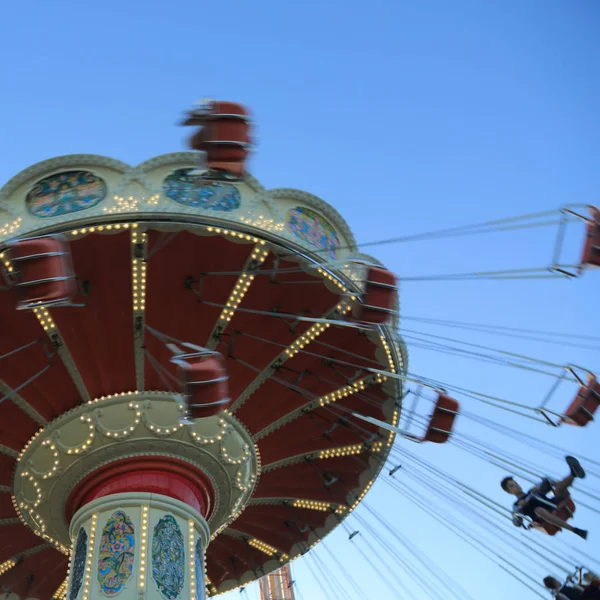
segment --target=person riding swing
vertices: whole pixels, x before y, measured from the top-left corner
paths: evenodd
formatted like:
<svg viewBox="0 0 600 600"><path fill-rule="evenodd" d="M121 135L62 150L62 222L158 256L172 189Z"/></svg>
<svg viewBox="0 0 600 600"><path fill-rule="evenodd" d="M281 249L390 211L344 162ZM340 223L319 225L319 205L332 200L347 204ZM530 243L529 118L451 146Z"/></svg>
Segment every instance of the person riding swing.
<svg viewBox="0 0 600 600"><path fill-rule="evenodd" d="M569 489L576 478L585 478L585 472L577 459L567 455L566 460L571 472L569 476L557 482L545 477L537 486L525 493L519 484L510 476L504 478L501 482L502 489L518 499L513 506L513 525L520 527L540 529L544 530L548 527L552 527L571 531L583 539L587 539L588 531L572 526L565 520L554 513L570 498ZM524 525L524 516L532 521L529 526ZM552 491L552 497L548 496Z"/></svg>
<svg viewBox="0 0 600 600"><path fill-rule="evenodd" d="M557 600L600 600L600 581L597 576L590 572L583 574L583 567L577 570L579 577L571 575L567 579L565 583L562 583L554 577L548 576L543 579L544 586L553 592L553 597Z"/></svg>

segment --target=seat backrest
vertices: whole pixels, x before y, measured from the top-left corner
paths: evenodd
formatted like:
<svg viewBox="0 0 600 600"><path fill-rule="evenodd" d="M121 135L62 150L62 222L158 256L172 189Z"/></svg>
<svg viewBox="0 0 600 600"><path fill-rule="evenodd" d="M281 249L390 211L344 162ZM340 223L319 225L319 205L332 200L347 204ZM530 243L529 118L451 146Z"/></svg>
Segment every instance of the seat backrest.
<svg viewBox="0 0 600 600"><path fill-rule="evenodd" d="M188 124L202 125L202 128L195 132L188 142L192 148L206 153L206 163L211 170L226 171L238 176L243 174L251 143L250 126L247 109L238 103L222 101L217 101L212 103L206 111L189 120Z"/></svg>
<svg viewBox="0 0 600 600"><path fill-rule="evenodd" d="M458 414L460 406L457 400L439 392L438 397L425 434L422 440L423 442L444 443L448 440L452 432L457 414Z"/></svg>
<svg viewBox="0 0 600 600"><path fill-rule="evenodd" d="M397 279L395 275L387 269L380 267L369 267L365 279L365 290L363 294L362 303L357 306L353 314L355 320L366 323L375 325L385 323L390 319L394 305L394 300L396 292Z"/></svg>
<svg viewBox="0 0 600 600"><path fill-rule="evenodd" d="M581 262L582 265L600 267L600 210L594 207L590 210L592 217L592 221L588 223L584 245L582 253Z"/></svg>
<svg viewBox="0 0 600 600"><path fill-rule="evenodd" d="M575 397L565 412L562 421L567 424L581 427L585 426L593 420L593 416L600 405L600 384L596 376L592 376L589 380L588 385L580 387Z"/></svg>
<svg viewBox="0 0 600 600"><path fill-rule="evenodd" d="M179 375L188 410L192 419L201 418L216 415L229 407L232 402L229 392L228 377L223 358L219 353L205 357L196 357L187 359L178 363L179 369Z"/></svg>
<svg viewBox="0 0 600 600"><path fill-rule="evenodd" d="M10 259L13 269L12 276L20 301L18 308L30 308L36 306L67 304L71 303L77 291L71 260L69 244L61 238L53 236L45 236L16 241L10 245Z"/></svg>

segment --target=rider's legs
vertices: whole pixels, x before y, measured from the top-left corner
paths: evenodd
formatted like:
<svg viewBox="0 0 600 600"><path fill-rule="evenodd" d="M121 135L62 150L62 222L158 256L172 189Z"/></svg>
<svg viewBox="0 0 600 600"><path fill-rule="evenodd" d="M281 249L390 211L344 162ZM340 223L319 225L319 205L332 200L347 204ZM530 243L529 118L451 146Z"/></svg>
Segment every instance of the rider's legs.
<svg viewBox="0 0 600 600"><path fill-rule="evenodd" d="M571 472L569 476L554 484L554 491L555 497L560 498L564 496L567 492L569 487L572 485L575 478L585 478L585 472L577 459L571 456L567 456L566 460Z"/></svg>
<svg viewBox="0 0 600 600"><path fill-rule="evenodd" d="M572 474L562 480L555 483L554 486L554 493L556 498L562 498L567 492L569 487L573 484L575 478Z"/></svg>
<svg viewBox="0 0 600 600"><path fill-rule="evenodd" d="M546 509L541 507L537 507L534 512L537 517L551 524L574 533L585 539L587 538L587 531L574 527L567 522L553 514Z"/></svg>

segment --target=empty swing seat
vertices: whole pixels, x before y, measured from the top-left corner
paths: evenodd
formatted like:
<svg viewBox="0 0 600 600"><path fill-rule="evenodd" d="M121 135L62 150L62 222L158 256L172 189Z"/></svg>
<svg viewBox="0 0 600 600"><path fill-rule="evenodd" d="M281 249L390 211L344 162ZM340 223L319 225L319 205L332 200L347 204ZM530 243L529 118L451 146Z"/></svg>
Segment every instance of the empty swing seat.
<svg viewBox="0 0 600 600"><path fill-rule="evenodd" d="M76 279L73 271L70 252L68 244L63 238L54 236L45 236L16 241L9 246L9 257L13 269L10 274L10 280L17 292L20 299L17 310L48 306L72 305L74 297L77 291Z"/></svg>
<svg viewBox="0 0 600 600"><path fill-rule="evenodd" d="M600 405L600 383L596 376L591 376L587 386L580 387L576 396L565 412L562 422L571 425L582 427L586 426L593 418L594 414Z"/></svg>
<svg viewBox="0 0 600 600"><path fill-rule="evenodd" d="M183 125L201 125L200 129L190 138L189 143L192 149L206 153L206 164L210 170L230 173L238 177L242 176L245 170L245 165L251 144L249 116L247 110L241 105L236 103L223 101L217 101L211 103L207 108L192 112Z"/></svg>
<svg viewBox="0 0 600 600"><path fill-rule="evenodd" d="M380 325L386 323L394 312L394 303L396 291L397 280L395 275L386 269L379 267L369 267L366 278L365 285L365 290L361 303L355 306L352 317L354 321L371 325Z"/></svg>
<svg viewBox="0 0 600 600"><path fill-rule="evenodd" d="M581 266L591 266L600 267L600 210L593 206L590 210L592 220L588 223L586 235L581 261Z"/></svg>
<svg viewBox="0 0 600 600"><path fill-rule="evenodd" d="M453 430L455 420L460 408L458 401L440 392L437 400L426 431L422 441L441 444L447 442Z"/></svg>
<svg viewBox="0 0 600 600"><path fill-rule="evenodd" d="M565 521L567 521L573 517L576 510L576 506L571 497L568 493L558 505L557 509L553 510L552 514ZM561 528L546 522L544 522L541 527L548 535L553 536L562 529Z"/></svg>
<svg viewBox="0 0 600 600"><path fill-rule="evenodd" d="M215 353L192 356L175 360L178 367L178 372L181 383L187 417L193 420L213 416L229 408L232 402L229 392L228 383L228 378L222 355Z"/></svg>

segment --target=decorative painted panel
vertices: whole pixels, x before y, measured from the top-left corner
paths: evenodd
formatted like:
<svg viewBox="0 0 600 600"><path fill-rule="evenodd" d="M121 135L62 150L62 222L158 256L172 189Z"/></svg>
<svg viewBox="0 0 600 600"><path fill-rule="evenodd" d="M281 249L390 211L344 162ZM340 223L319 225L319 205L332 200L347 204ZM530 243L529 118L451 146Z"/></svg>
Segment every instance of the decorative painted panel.
<svg viewBox="0 0 600 600"><path fill-rule="evenodd" d="M101 178L88 171L68 171L49 176L39 181L28 194L26 198L26 205L29 212L33 215L41 218L54 217L84 210L95 206L105 199L107 192L107 185Z"/></svg>
<svg viewBox="0 0 600 600"><path fill-rule="evenodd" d="M154 529L152 547L152 576L165 600L176 600L182 592L184 584L185 568L184 541L182 532L174 517L166 514L156 525Z"/></svg>
<svg viewBox="0 0 600 600"><path fill-rule="evenodd" d="M176 203L195 208L225 212L230 212L240 207L240 194L237 188L231 184L204 179L190 174L194 169L187 168L176 170L165 178L163 185L163 189L166 196Z"/></svg>
<svg viewBox="0 0 600 600"><path fill-rule="evenodd" d="M288 230L293 233L296 237L320 250L324 250L323 255L329 258L336 259L338 255L338 251L340 243L336 233L332 226L321 216L317 213L307 208L301 207L296 207L288 211L286 225Z"/></svg>
<svg viewBox="0 0 600 600"><path fill-rule="evenodd" d="M98 581L101 591L107 596L115 596L123 589L133 573L135 549L135 537L134 526L130 519L124 512L119 510L114 513L108 520L102 532L100 544L98 563Z"/></svg>
<svg viewBox="0 0 600 600"><path fill-rule="evenodd" d="M196 591L196 600L205 600L206 597L205 592L205 579L203 565L204 558L203 553L204 551L201 539L198 539L195 546L195 569Z"/></svg>
<svg viewBox="0 0 600 600"><path fill-rule="evenodd" d="M68 600L76 600L83 583L87 553L87 549L88 535L83 527L79 530L75 546L71 568L71 583L68 595Z"/></svg>

